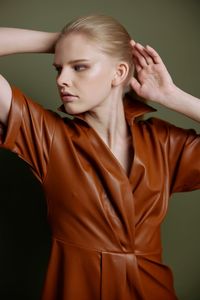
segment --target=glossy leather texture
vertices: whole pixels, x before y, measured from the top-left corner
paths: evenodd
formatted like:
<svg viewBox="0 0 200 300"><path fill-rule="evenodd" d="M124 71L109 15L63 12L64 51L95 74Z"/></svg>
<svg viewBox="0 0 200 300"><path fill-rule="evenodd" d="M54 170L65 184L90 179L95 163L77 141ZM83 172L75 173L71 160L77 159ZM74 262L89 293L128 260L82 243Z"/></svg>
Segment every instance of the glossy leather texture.
<svg viewBox="0 0 200 300"><path fill-rule="evenodd" d="M128 177L118 161L97 133L85 122L84 115L78 115L73 119L62 117L56 113L45 109L30 99L19 90L13 86L13 97L6 136L1 146L14 152L29 164L30 168L43 186L46 197L48 209L48 220L52 233L52 248L42 294L42 300L168 300L177 299L173 285L173 279L170 269L162 263L160 226L166 214L170 195L174 192L188 191L200 188L200 138L194 131L178 128L164 121L154 118L146 120L139 119L143 114L155 110L150 107L133 99L127 95L124 100L125 115L131 131L134 156L131 169Z"/></svg>

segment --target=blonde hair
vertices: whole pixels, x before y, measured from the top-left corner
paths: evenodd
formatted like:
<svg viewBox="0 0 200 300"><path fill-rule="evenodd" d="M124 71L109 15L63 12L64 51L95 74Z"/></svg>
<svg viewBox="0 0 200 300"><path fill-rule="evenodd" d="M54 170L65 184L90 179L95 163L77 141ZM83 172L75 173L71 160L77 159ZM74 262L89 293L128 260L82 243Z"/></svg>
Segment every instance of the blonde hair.
<svg viewBox="0 0 200 300"><path fill-rule="evenodd" d="M94 14L92 15L83 16L73 20L64 27L61 32L60 38L69 34L74 33L79 33L84 34L93 41L97 44L101 51L115 58L128 63L129 67L129 72L126 81L127 84L133 74L134 70L132 55L132 48L130 44L131 37L125 28L116 20L110 16Z"/></svg>

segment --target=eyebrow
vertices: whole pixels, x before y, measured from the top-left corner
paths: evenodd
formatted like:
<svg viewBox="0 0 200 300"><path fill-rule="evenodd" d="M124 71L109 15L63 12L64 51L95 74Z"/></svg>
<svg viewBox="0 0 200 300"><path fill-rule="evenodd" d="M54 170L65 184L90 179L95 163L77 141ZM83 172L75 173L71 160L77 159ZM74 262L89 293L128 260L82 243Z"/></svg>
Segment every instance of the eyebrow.
<svg viewBox="0 0 200 300"><path fill-rule="evenodd" d="M89 60L87 59L75 59L77 60L72 60L67 63L70 64L71 64L83 62L89 62ZM55 62L54 61L53 66L57 67L61 66Z"/></svg>

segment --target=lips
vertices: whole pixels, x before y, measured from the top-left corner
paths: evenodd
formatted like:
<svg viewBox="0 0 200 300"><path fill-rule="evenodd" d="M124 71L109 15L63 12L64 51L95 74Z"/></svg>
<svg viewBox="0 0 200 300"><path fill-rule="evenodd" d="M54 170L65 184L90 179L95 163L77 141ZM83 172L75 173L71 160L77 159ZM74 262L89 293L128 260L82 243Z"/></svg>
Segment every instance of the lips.
<svg viewBox="0 0 200 300"><path fill-rule="evenodd" d="M61 92L61 97L67 96L71 96L74 97L72 96L76 97L76 96L68 92Z"/></svg>
<svg viewBox="0 0 200 300"><path fill-rule="evenodd" d="M61 92L60 94L63 101L66 102L70 102L74 101L77 97L77 96L72 94L68 92Z"/></svg>

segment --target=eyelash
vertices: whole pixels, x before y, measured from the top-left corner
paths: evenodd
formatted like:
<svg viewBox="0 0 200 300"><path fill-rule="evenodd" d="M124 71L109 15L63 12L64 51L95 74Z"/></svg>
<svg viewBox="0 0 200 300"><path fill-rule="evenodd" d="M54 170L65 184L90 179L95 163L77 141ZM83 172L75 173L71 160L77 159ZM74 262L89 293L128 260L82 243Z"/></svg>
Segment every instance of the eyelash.
<svg viewBox="0 0 200 300"><path fill-rule="evenodd" d="M81 71L85 70L87 67L86 65L80 65L82 64L73 66L73 69L78 72Z"/></svg>
<svg viewBox="0 0 200 300"><path fill-rule="evenodd" d="M88 67L85 65L80 65L82 64L78 65L75 65L72 67L75 71L80 72L86 70ZM61 67L55 67L55 71L56 70L58 74L60 74L62 69Z"/></svg>

